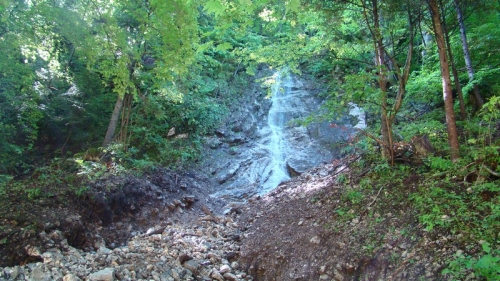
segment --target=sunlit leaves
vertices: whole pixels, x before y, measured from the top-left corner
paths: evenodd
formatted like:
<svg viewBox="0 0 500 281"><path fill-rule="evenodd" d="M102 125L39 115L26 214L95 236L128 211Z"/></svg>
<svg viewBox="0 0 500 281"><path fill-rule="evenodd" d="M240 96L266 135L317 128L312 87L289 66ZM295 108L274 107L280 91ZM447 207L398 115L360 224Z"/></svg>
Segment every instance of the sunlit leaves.
<svg viewBox="0 0 500 281"><path fill-rule="evenodd" d="M256 6L253 2L252 4L252 0L239 0L239 4L238 6L242 9L244 13L249 14L253 13L257 5Z"/></svg>
<svg viewBox="0 0 500 281"><path fill-rule="evenodd" d="M224 51L232 49L232 45L230 43L226 42L223 43L218 45L216 48L217 51Z"/></svg>
<svg viewBox="0 0 500 281"><path fill-rule="evenodd" d="M221 15L225 11L225 7L221 2L220 0L210 0L206 2L204 6L204 10L208 12L208 13L212 13L216 15L217 16Z"/></svg>
<svg viewBox="0 0 500 281"><path fill-rule="evenodd" d="M299 12L301 5L300 0L288 0L290 1L286 1L286 5L287 9L293 12Z"/></svg>

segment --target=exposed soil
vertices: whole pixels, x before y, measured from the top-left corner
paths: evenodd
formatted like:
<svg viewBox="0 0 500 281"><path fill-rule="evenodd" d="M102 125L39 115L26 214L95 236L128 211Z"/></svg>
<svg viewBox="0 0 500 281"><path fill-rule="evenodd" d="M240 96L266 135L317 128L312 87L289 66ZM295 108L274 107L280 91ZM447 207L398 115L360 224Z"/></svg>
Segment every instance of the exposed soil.
<svg viewBox="0 0 500 281"><path fill-rule="evenodd" d="M39 255L47 249L57 247L61 241L48 238L52 232L60 230L70 246L80 249L95 250L103 239L108 247L112 248L124 245L131 237L144 232L152 226L160 226L175 222L189 223L198 218L192 214L209 212L220 213L225 203L209 196L211 191L209 181L205 178L191 174L181 173L160 169L141 177L130 175L110 176L95 182L87 182L89 189L79 197L68 197L68 193L63 192L56 196L52 196L39 200L32 200L11 194L2 199L0 216L0 266L11 266L40 261ZM188 214L182 211L183 207L195 211Z"/></svg>
<svg viewBox="0 0 500 281"><path fill-rule="evenodd" d="M355 159L347 158L334 164L322 165L284 183L267 195L254 197L245 204L230 204L211 197L211 180L192 174L183 174L160 169L141 177L129 175L117 177L113 176L93 183L89 192L78 198L47 198L34 204L11 195L10 201L2 202L2 213L0 235L0 266L10 266L40 261L43 251L56 247L65 239L72 247L94 251L103 244L112 249L126 244L131 238L146 232L151 227L164 229L173 224L195 224L203 214L209 216L226 214L234 219L241 232L231 239L239 242L239 252L229 249L233 254L232 259L239 259L240 269L250 275L241 280L436 280L442 278L440 272L446 266L448 259L465 246L459 244L459 237L445 233L431 237L418 222L414 212L406 199L394 196L407 196L414 191L421 179L416 175L409 176L403 183L369 189L362 192L354 188L365 171L351 171L349 166ZM64 237L50 235L55 232L62 233Z"/></svg>
<svg viewBox="0 0 500 281"><path fill-rule="evenodd" d="M405 197L415 190L419 180L417 175L411 175L403 185L385 186L379 189L366 192L369 196L363 196L352 188L358 181L359 177L347 167L346 162L335 165L331 164L315 168L296 178L280 185L277 189L262 197L255 198L243 208L239 221L243 229L240 263L255 280L437 280L444 277L439 273L459 248L456 236L443 233L443 236L431 237L424 231L407 199L400 200L391 194L404 194ZM346 183L339 184L340 179Z"/></svg>

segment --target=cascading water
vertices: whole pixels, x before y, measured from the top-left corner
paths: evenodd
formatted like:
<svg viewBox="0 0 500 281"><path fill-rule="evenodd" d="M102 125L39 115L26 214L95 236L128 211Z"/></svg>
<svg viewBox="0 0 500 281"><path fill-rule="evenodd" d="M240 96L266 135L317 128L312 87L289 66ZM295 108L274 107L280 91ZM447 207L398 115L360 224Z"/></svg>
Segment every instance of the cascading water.
<svg viewBox="0 0 500 281"><path fill-rule="evenodd" d="M333 128L329 122L319 122L304 126L296 124L295 120L308 116L319 109L321 100L316 97L315 86L292 75L285 71L281 71L260 79L267 85L269 81L273 80L270 99L263 100L264 93L262 87L249 89L248 93L254 99L246 99L234 112L231 121L224 127L218 130L218 136L212 139L214 145L207 155L204 168L218 184L218 188L214 192L214 196L236 201L243 200L257 194L263 194L275 188L284 181L322 163L326 163L339 155L338 149L333 148L332 144L346 141L350 133L343 125L350 127L349 120L339 121L341 126ZM352 114L358 117L364 115L353 106ZM364 126L362 121L355 127Z"/></svg>
<svg viewBox="0 0 500 281"><path fill-rule="evenodd" d="M283 131L289 119L290 112L286 102L291 89L293 81L290 75L285 72L277 72L274 74L275 82L272 88L271 98L272 104L268 114L267 126L270 132L269 138L264 141L265 148L269 151L270 161L269 165L264 169L264 175L268 175L263 179L262 186L262 192L266 192L274 188L284 181L290 178L286 166L285 150L287 146L287 140L284 135Z"/></svg>

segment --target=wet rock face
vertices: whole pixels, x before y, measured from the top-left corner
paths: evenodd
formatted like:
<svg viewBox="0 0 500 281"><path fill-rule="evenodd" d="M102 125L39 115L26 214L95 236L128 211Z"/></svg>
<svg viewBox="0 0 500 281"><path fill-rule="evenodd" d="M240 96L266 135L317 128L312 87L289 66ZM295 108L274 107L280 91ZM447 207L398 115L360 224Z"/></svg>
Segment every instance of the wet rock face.
<svg viewBox="0 0 500 281"><path fill-rule="evenodd" d="M245 200L256 194L262 194L273 189L280 183L298 175L311 168L339 157L339 152L333 149L333 144L346 140L354 131L348 117L341 121L339 126L332 127L329 122L312 123L306 127L300 125L296 122L319 109L321 101L317 96L321 89L310 81L284 73L262 72L255 76L256 80L235 105L225 124L218 129L215 136L207 138L208 148L200 169L215 180L219 186L216 195L229 200ZM267 82L272 82L270 89L262 86Z"/></svg>

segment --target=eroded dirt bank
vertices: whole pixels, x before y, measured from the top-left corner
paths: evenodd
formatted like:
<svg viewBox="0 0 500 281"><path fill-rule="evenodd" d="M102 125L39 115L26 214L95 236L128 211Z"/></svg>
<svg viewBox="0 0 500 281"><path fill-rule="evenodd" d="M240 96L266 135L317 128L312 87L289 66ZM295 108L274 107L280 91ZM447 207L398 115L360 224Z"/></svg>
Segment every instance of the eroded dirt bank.
<svg viewBox="0 0 500 281"><path fill-rule="evenodd" d="M63 276L72 273L83 280L89 277L93 272L110 267L115 268L114 274L120 280L136 280L152 276L153 272L161 273L173 267L166 261L177 260L181 269L184 262L192 259L197 251L185 245L192 245L186 239L196 240L196 247L203 247L205 255L220 248L236 250L230 245L224 246L225 238L237 232L230 219L221 216L225 202L209 196L211 190L210 181L198 175L158 169L140 177L131 175L113 176L93 182L88 182L89 189L79 197L69 198L66 193L62 192L40 200L29 200L11 195L2 202L2 217L0 221L0 267L0 280L62 280ZM201 246L195 238L205 236L217 240L210 245ZM210 256L221 263L227 252L221 251ZM159 265L156 271L148 266L155 265L165 253L165 257L161 259L165 264L164 268ZM177 270L175 275L184 280L183 270ZM123 258L117 253L127 253ZM133 270L124 264L132 264ZM164 252L156 252L163 248Z"/></svg>
<svg viewBox="0 0 500 281"><path fill-rule="evenodd" d="M366 193L371 195L356 199L352 186L356 184L358 174L349 170L349 158L332 164L322 165L284 183L267 195L254 197L246 204L232 204L209 197L210 180L194 175L158 170L141 178L128 176L95 183L95 190L83 198L75 199L73 208L60 202L60 207L50 205L15 209L26 214L2 219L2 262L19 262L0 269L0 280L437 280L449 257L459 250L458 237L447 235L432 237L423 231L406 200L398 202L390 196L394 187L388 186ZM419 178L409 178L405 188L411 186ZM23 258L15 260L16 254Z"/></svg>

